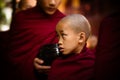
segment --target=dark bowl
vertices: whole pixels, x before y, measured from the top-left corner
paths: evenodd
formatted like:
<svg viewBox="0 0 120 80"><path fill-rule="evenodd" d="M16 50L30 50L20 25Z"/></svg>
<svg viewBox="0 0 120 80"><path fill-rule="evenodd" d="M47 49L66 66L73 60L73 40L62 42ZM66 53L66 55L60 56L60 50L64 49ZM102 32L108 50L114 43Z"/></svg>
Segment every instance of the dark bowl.
<svg viewBox="0 0 120 80"><path fill-rule="evenodd" d="M50 66L55 59L59 56L60 52L59 51L58 44L49 44L45 45L41 47L37 56L39 58L43 60L44 60L43 66L44 65Z"/></svg>

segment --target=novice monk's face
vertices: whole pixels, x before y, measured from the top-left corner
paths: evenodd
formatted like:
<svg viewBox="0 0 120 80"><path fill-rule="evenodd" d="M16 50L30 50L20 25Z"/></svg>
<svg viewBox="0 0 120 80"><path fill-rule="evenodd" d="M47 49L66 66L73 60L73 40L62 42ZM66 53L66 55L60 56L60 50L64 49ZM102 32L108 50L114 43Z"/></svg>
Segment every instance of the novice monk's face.
<svg viewBox="0 0 120 80"><path fill-rule="evenodd" d="M65 55L73 53L79 53L80 51L79 37L79 34L74 31L69 25L65 24L58 24L56 28L57 33L59 38L58 45L59 43L60 53L61 51L63 55Z"/></svg>
<svg viewBox="0 0 120 80"><path fill-rule="evenodd" d="M61 2L61 0L38 0L38 3L42 8L45 13L50 15L54 14Z"/></svg>

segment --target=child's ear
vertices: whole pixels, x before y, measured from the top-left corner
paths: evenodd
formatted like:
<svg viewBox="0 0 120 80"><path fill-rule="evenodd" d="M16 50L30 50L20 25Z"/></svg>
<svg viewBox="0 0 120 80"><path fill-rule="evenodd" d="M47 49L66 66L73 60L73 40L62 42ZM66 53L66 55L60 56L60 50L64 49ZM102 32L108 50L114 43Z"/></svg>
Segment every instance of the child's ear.
<svg viewBox="0 0 120 80"><path fill-rule="evenodd" d="M85 33L86 32L80 32L79 35L79 43L81 43L85 42L85 36L86 38Z"/></svg>

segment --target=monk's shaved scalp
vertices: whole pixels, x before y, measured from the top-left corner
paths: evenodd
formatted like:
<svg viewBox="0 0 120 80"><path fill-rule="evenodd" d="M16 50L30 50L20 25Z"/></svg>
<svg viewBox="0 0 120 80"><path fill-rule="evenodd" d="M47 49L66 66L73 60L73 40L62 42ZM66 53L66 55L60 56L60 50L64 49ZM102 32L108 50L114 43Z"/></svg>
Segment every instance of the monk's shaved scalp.
<svg viewBox="0 0 120 80"><path fill-rule="evenodd" d="M86 38L88 38L91 32L91 27L89 21L88 22L87 18L80 14L72 14L70 15L69 15L61 19L58 23L58 25L61 24L66 24L70 27L76 32L78 33L81 32L85 32L86 36Z"/></svg>

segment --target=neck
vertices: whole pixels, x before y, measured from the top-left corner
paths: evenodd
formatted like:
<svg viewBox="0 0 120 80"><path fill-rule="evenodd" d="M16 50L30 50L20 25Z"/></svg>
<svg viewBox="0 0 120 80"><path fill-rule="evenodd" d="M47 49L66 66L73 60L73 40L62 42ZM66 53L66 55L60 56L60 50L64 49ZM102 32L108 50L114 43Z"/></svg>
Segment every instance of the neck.
<svg viewBox="0 0 120 80"><path fill-rule="evenodd" d="M86 47L86 43L82 43L81 45L80 43L80 46L77 50L79 51L75 53L80 54L85 47Z"/></svg>

